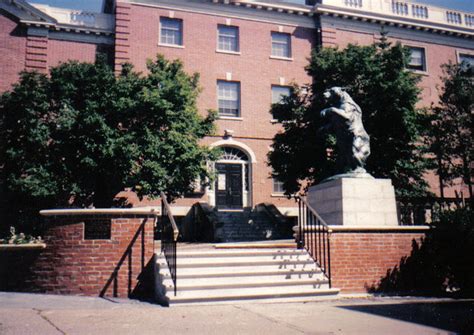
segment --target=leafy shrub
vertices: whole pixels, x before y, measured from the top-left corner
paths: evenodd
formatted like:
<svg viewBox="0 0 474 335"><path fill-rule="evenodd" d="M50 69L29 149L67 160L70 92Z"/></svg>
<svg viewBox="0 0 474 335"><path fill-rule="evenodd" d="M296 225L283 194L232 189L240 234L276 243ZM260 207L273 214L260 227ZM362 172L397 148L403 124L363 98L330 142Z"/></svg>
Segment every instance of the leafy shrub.
<svg viewBox="0 0 474 335"><path fill-rule="evenodd" d="M474 297L474 225L472 211L468 206L451 211L446 211L441 214L438 221L432 224L432 228L427 233L421 244L413 240L413 247L410 256L402 258L399 265L389 270L378 286L370 289L374 292L394 292L415 295L452 295L468 297Z"/></svg>
<svg viewBox="0 0 474 335"><path fill-rule="evenodd" d="M14 227L10 227L10 231L9 236L3 239L0 239L0 244L34 244L43 243L41 236L35 237L34 237L30 235L26 235L23 233L16 233L16 229Z"/></svg>

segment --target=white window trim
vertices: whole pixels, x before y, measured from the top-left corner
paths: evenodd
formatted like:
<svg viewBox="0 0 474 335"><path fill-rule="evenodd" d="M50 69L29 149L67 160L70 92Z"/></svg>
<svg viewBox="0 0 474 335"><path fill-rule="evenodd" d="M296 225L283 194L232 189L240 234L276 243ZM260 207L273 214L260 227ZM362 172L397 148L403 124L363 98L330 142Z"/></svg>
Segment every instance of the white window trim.
<svg viewBox="0 0 474 335"><path fill-rule="evenodd" d="M273 104L273 90L272 92L273 87L285 87L290 89L290 95L291 93L291 87L290 85L272 84L271 85L271 97L270 95L271 100L271 104ZM272 117L270 121L272 124L276 124L280 122L278 120L273 118L273 115L271 115Z"/></svg>
<svg viewBox="0 0 474 335"><path fill-rule="evenodd" d="M159 19L159 30L158 45L160 46L169 47L180 48L184 48L184 20L180 18L171 17L167 16L160 16ZM163 18L171 20L176 20L181 21L181 44L173 44L163 43L161 42L162 32L162 24L161 19Z"/></svg>
<svg viewBox="0 0 474 335"><path fill-rule="evenodd" d="M295 59L291 57L289 58L285 57L273 56L272 55L268 58L278 60L288 61L292 61Z"/></svg>
<svg viewBox="0 0 474 335"><path fill-rule="evenodd" d="M422 46L412 45L404 45L404 47L421 49L423 50L424 58L424 70L410 69L412 68L407 67L407 71L408 70L414 73L422 75L428 75L429 71L428 70L428 56L427 54L426 47Z"/></svg>
<svg viewBox="0 0 474 335"><path fill-rule="evenodd" d="M474 53L473 52L458 50L456 50L456 58L457 64L461 64L461 60L460 59L461 55L466 55L474 57Z"/></svg>
<svg viewBox="0 0 474 335"><path fill-rule="evenodd" d="M218 119L231 120L243 120L242 115L242 111L241 90L242 90L240 81L226 80L219 79L216 81L217 97L217 113L218 113L217 117ZM238 114L237 116L227 115L220 115L219 112L219 82L236 83L238 84Z"/></svg>
<svg viewBox="0 0 474 335"><path fill-rule="evenodd" d="M242 121L245 120L241 117L240 117L224 116L226 115L222 116L217 116L217 119L224 120L238 121Z"/></svg>
<svg viewBox="0 0 474 335"><path fill-rule="evenodd" d="M241 52L228 51L216 49L216 53L228 54L233 55L241 55Z"/></svg>
<svg viewBox="0 0 474 335"><path fill-rule="evenodd" d="M216 52L222 53L226 53L231 54L240 55L240 31L239 26L230 25L218 24L217 27L217 33L216 48ZM219 36L220 38L219 31L219 26L229 27L236 28L237 32L236 40L237 44L237 47L238 51L226 50L219 49Z"/></svg>
<svg viewBox="0 0 474 335"><path fill-rule="evenodd" d="M183 45L178 45L170 44L158 43L158 46L163 47L175 48L179 49L183 49L186 47Z"/></svg>
<svg viewBox="0 0 474 335"><path fill-rule="evenodd" d="M270 34L271 50L270 54L270 58L284 60L293 60L292 55L293 57L293 47L292 34L284 32L275 31L271 31ZM274 44L273 38L273 34L285 35L289 37L288 49L290 57L278 56L273 55L273 42ZM278 44L282 44L284 43L280 43Z"/></svg>

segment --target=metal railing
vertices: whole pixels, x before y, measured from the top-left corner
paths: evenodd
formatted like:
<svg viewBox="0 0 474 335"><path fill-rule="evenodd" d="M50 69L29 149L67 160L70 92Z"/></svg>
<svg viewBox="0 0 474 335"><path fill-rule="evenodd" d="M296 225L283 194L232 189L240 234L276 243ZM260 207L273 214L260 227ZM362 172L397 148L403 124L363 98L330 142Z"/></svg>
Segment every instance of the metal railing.
<svg viewBox="0 0 474 335"><path fill-rule="evenodd" d="M420 197L416 198L397 198L397 208L400 225L427 225L438 220L441 212L467 206L469 206L470 198L467 201L461 198L448 198L426 197Z"/></svg>
<svg viewBox="0 0 474 335"><path fill-rule="evenodd" d="M176 297L177 291L177 242L179 234L179 231L171 211L171 209L166 196L162 191L161 193L161 202L162 206L161 217L162 230L161 235L161 250L165 257L171 276L174 286L174 294Z"/></svg>
<svg viewBox="0 0 474 335"><path fill-rule="evenodd" d="M331 287L331 266L330 243L330 238L331 230L324 220L318 215L314 209L309 206L305 198L303 197L296 196L295 199L298 204L298 224L296 234L296 240L298 249L306 249L328 279L330 289Z"/></svg>

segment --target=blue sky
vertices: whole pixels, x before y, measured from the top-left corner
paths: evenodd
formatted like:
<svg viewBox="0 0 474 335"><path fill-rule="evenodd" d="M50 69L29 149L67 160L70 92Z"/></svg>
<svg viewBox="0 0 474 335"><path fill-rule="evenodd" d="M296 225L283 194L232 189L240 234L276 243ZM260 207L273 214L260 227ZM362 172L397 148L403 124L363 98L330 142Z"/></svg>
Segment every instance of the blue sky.
<svg viewBox="0 0 474 335"><path fill-rule="evenodd" d="M102 0L34 0L29 2L34 2L44 4L48 4L52 6L69 8L74 9L83 9L93 11L101 11ZM474 0L417 0L417 2L435 5L454 9L474 12Z"/></svg>

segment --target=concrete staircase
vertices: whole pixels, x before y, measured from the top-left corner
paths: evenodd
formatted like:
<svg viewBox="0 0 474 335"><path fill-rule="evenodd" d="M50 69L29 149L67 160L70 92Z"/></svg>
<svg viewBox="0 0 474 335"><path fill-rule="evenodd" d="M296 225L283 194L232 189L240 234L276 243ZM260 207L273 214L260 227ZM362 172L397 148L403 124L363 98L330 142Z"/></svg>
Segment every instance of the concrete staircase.
<svg viewBox="0 0 474 335"><path fill-rule="evenodd" d="M178 289L176 297L173 292L174 287L163 255L158 255L157 263L161 279L161 288L170 304L221 302L252 300L279 300L283 299L288 300L310 300L317 297L337 294L339 290L329 288L327 279L305 250L299 250L287 248L265 248L192 249L186 249L178 252L178 280L177 285Z"/></svg>

